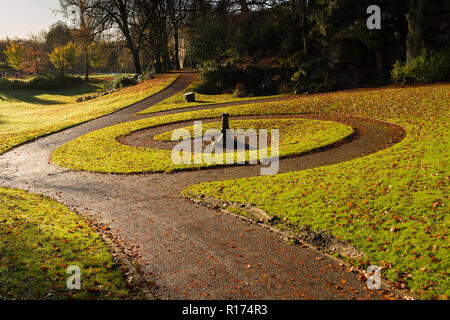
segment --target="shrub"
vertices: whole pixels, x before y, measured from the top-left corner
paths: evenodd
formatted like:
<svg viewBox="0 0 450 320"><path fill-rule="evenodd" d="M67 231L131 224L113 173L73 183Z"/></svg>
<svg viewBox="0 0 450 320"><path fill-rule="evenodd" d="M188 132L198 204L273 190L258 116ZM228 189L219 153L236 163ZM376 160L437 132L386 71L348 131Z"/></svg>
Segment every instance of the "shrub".
<svg viewBox="0 0 450 320"><path fill-rule="evenodd" d="M243 79L243 74L238 69L230 65L220 67L205 67L200 76L202 82L198 85L197 89L199 93L208 94L216 94L227 91L233 91L234 88L238 79Z"/></svg>
<svg viewBox="0 0 450 320"><path fill-rule="evenodd" d="M6 78L1 78L0 81L0 89L3 90L13 90L24 89L28 89L27 84L25 81L19 80L10 80Z"/></svg>
<svg viewBox="0 0 450 320"><path fill-rule="evenodd" d="M62 76L59 74L50 73L37 76L28 81L18 80L11 80L4 78L0 78L0 90L17 90L21 89L42 90L55 90L64 89L71 86L76 85L82 84L83 80L79 77L75 77L66 75Z"/></svg>
<svg viewBox="0 0 450 320"><path fill-rule="evenodd" d="M107 81L103 84L102 88L103 86L103 91L113 91L117 90L116 87L116 77L115 79L111 81Z"/></svg>
<svg viewBox="0 0 450 320"><path fill-rule="evenodd" d="M151 70L147 70L142 73L142 74L138 76L137 80L140 82L153 79L155 78L155 69L153 68L149 69Z"/></svg>
<svg viewBox="0 0 450 320"><path fill-rule="evenodd" d="M76 102L82 102L92 100L97 98L102 95L96 94L92 94L94 95L89 95L81 96L76 98Z"/></svg>
<svg viewBox="0 0 450 320"><path fill-rule="evenodd" d="M333 84L337 79L330 79L330 76L328 68L327 61L319 58L319 59L314 60L306 62L300 65L297 71L291 76L291 81L295 83L295 89L296 93L317 92L328 91L332 89L334 85Z"/></svg>
<svg viewBox="0 0 450 320"><path fill-rule="evenodd" d="M247 95L245 85L241 83L237 83L235 87L234 96L240 98L238 97L243 97Z"/></svg>
<svg viewBox="0 0 450 320"><path fill-rule="evenodd" d="M269 95L279 92L279 87L283 82L288 81L289 77L286 78L286 70L278 68L269 68L250 66L244 69L240 69L230 65L212 68L206 68L201 72L201 83L197 86L196 91L203 94L215 94L225 92L232 92L241 95L245 94L246 95L252 94L257 95ZM237 86L245 88L244 92L237 91Z"/></svg>
<svg viewBox="0 0 450 320"><path fill-rule="evenodd" d="M116 91L117 90L109 90L105 91L102 91L98 93L94 94L81 96L76 98L76 102L82 102L92 100L97 98L103 96L110 94Z"/></svg>
<svg viewBox="0 0 450 320"><path fill-rule="evenodd" d="M113 82L114 88L117 89L134 85L138 84L137 78L136 77L123 76L116 78Z"/></svg>
<svg viewBox="0 0 450 320"><path fill-rule="evenodd" d="M104 84L103 87L103 94L108 94L118 90L118 89L138 84L141 81L143 81L147 79L152 79L152 77L151 73L145 73L139 77L135 76L125 76L116 77L113 81L109 81ZM89 97L85 97L88 99L89 101Z"/></svg>
<svg viewBox="0 0 450 320"><path fill-rule="evenodd" d="M50 90L55 90L64 89L75 85L79 85L83 83L83 80L79 77L71 76L67 75L63 75L51 73L40 75L33 78L27 82L27 89Z"/></svg>
<svg viewBox="0 0 450 320"><path fill-rule="evenodd" d="M230 35L227 25L221 20L214 16L210 16L201 24L194 29L192 35L194 36L190 39L189 56L194 58L196 62L204 66L208 64L212 64L216 66L221 66L226 59L227 56L229 56L228 47Z"/></svg>
<svg viewBox="0 0 450 320"><path fill-rule="evenodd" d="M398 84L429 83L445 81L450 79L450 46L448 48L428 53L424 49L420 55L405 63L398 61L394 64L391 74L393 81Z"/></svg>
<svg viewBox="0 0 450 320"><path fill-rule="evenodd" d="M6 78L0 78L0 89L3 90L11 90L12 88L12 81L10 81Z"/></svg>

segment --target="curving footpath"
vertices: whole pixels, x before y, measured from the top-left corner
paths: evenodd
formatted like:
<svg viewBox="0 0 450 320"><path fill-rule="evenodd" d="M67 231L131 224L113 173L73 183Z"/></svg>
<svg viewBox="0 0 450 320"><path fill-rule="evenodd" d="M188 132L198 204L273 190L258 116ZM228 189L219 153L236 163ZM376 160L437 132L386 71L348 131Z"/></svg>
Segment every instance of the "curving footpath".
<svg viewBox="0 0 450 320"><path fill-rule="evenodd" d="M205 170L180 172L173 174L148 174L114 175L76 172L50 164L51 153L61 145L91 131L124 122L144 118L133 114L149 107L186 88L194 79L197 74L184 72L173 85L158 94L117 112L43 138L16 148L0 157L0 186L23 189L48 196L83 214L91 216L97 222L108 226L113 236L120 240L126 251L132 252L141 266L146 279L155 283L154 294L162 299L383 299L386 292L373 292L366 289L364 282L337 261L317 251L301 245L287 245L280 235L261 226L196 204L183 198L181 191L188 186L202 182L254 176L259 174L258 166L232 166ZM280 172L295 171L347 161L385 148L398 140L400 129L378 122L341 116L307 115L294 115L298 117L338 121L353 127L357 133L349 141L302 156L280 160ZM127 144L143 144L157 133L175 127L187 126L185 122L138 132L122 139ZM221 104L152 114L147 117L171 113L225 106L230 104Z"/></svg>

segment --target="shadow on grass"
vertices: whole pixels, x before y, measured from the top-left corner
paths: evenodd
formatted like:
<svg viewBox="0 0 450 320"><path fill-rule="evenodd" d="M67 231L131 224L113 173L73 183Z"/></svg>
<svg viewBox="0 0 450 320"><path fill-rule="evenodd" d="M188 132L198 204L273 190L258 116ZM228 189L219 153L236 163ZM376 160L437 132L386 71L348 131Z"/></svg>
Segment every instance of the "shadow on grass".
<svg viewBox="0 0 450 320"><path fill-rule="evenodd" d="M55 100L47 99L44 100L36 96L43 94L47 94L45 93L40 91L24 90L16 90L14 91L4 91L3 93L3 97L0 97L3 101L11 102L12 101L21 101L27 103L34 104L47 105L51 105L60 104L62 103Z"/></svg>
<svg viewBox="0 0 450 320"><path fill-rule="evenodd" d="M66 238L67 243L63 243L51 233L42 233L41 227L19 216L14 218L15 228L26 229L26 236L19 237L8 236L8 246L0 246L0 253L4 261L8 263L8 269L0 275L0 281L3 285L0 289L0 296L12 299L54 299L58 300L72 298L72 292L67 289L65 278L60 276L65 274L67 269L66 265L83 265L86 272L93 268L85 257L76 253L87 246L83 239ZM102 292L95 287L90 279L84 277L84 290L75 292L80 299L96 299L102 297Z"/></svg>
<svg viewBox="0 0 450 320"><path fill-rule="evenodd" d="M21 101L26 103L44 105L52 105L61 104L62 102L55 99L43 99L38 96L43 95L51 95L67 97L75 97L81 95L94 93L99 91L101 87L99 83L84 83L84 84L74 87L68 89L60 90L8 90L0 91L0 101Z"/></svg>
<svg viewBox="0 0 450 320"><path fill-rule="evenodd" d="M70 89L58 90L50 90L42 92L41 94L53 94L63 96L74 96L93 93L98 91L101 90L102 86L101 85L105 82L101 81L96 82L98 81L93 82L91 81L89 82L84 82L83 84L69 88Z"/></svg>
<svg viewBox="0 0 450 320"><path fill-rule="evenodd" d="M0 241L0 299L45 299L103 299L124 298L127 294L126 283L106 247L102 246L102 242L87 225L81 225L81 219L71 214L58 204L42 197L26 194L22 192L9 190L4 191L0 188L0 235L4 241ZM69 265L79 266L82 270L82 289L75 292L68 290L66 284L66 270ZM42 210L51 204L52 210Z"/></svg>

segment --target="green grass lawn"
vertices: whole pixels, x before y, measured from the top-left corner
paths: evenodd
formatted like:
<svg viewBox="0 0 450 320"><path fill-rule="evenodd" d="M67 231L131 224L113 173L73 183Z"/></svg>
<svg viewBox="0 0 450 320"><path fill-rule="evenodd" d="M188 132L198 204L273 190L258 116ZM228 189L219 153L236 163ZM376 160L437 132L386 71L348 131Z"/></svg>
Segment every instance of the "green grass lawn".
<svg viewBox="0 0 450 320"><path fill-rule="evenodd" d="M121 74L106 74L90 75L89 78L95 78L93 79L100 78L114 78L124 76L128 76L130 77L135 75L133 74L128 73L125 73ZM85 75L80 75L78 76L82 77Z"/></svg>
<svg viewBox="0 0 450 320"><path fill-rule="evenodd" d="M338 238L346 240L366 254L364 260L351 262L363 266L373 264L382 267L382 276L400 288L407 288L423 298L437 298L446 299L450 293L449 273L450 269L448 230L450 230L449 199L450 168L449 163L449 118L450 84L424 86L354 90L301 97L295 100L259 103L183 113L139 120L110 127L93 132L72 141L58 148L51 157L55 163L77 170L120 173L170 171L177 169L187 169L193 166L175 167L170 161L170 151L126 146L118 143L116 139L142 129L158 125L201 118L215 118L227 111L231 116L312 113L341 114L386 121L404 127L407 133L404 140L392 147L377 153L340 164L308 170L277 175L209 183L193 186L185 190L185 195L194 198L201 194L232 202L254 203L270 215L280 217L279 227L296 229L308 224L314 230L325 230ZM343 136L330 135L330 130L318 130L327 144ZM5 126L0 105L0 130ZM0 153L2 149L2 132L0 131ZM49 110L52 106L47 105L44 109ZM10 132L15 127L10 125Z"/></svg>
<svg viewBox="0 0 450 320"><path fill-rule="evenodd" d="M268 129L268 135L270 139L270 130L274 129L279 130L280 138L279 145L296 145L300 143L315 143L327 135L333 136L333 140L337 137L346 136L353 133L353 128L338 123L327 121L321 121L301 119L248 119L246 120L231 120L229 123L230 129L237 130L241 129L245 132L246 130L253 129L257 131L263 129ZM205 135L206 131L212 129L220 130L223 122L214 122L202 124L202 135ZM175 130L171 130L155 136L153 140L166 141L170 141ZM195 138L194 125L189 127L183 128L190 132L190 135Z"/></svg>
<svg viewBox="0 0 450 320"><path fill-rule="evenodd" d="M223 103L238 102L251 101L257 99L282 97L286 95L261 96L253 97L249 96L245 97L237 97L231 93L218 94L214 95L210 94L202 94L198 93L196 89L198 85L200 80L196 79L188 88L177 94L163 101L140 112L139 114L147 114L170 110L179 109ZM196 92L196 102L185 102L184 98L184 94L190 92Z"/></svg>
<svg viewBox="0 0 450 320"><path fill-rule="evenodd" d="M80 217L61 204L43 196L28 193L23 191L0 188L0 299L57 299L125 299L129 294L127 286L122 274L103 241ZM68 290L66 284L68 279L67 268L73 265L78 266L81 270L81 290Z"/></svg>
<svg viewBox="0 0 450 320"><path fill-rule="evenodd" d="M407 132L406 138L398 144L378 153L336 165L266 177L259 177L202 184L191 187L184 191L187 197L196 197L201 194L228 201L256 204L260 208L286 222L281 228L286 227L287 223L292 224L295 229L305 225L311 226L313 230L326 230L338 238L348 241L366 254L366 260L353 262L367 267L369 263L382 267L382 276L400 288L407 288L424 298L437 298L446 299L450 293L450 244L448 233L450 229L449 194L450 169L449 164L449 116L450 84L351 91L309 96L293 101L272 103L260 107L266 112L272 110L279 113L292 112L309 112L352 115L387 121L404 127Z"/></svg>
<svg viewBox="0 0 450 320"><path fill-rule="evenodd" d="M171 150L164 150L151 148L127 146L120 143L116 140L138 130L164 124L200 118L210 118L219 117L223 112L227 112L231 115L256 115L262 113L260 107L233 106L233 107L197 111L157 117L144 119L132 122L117 125L95 131L80 137L63 145L54 151L52 158L56 164L76 170L107 173L172 172L176 170L188 170L194 168L202 168L215 165L215 163L189 164L174 164L171 158ZM268 120L234 122L234 126L242 125L244 129L252 127L257 128L280 129L280 146L279 151L280 157L299 154L339 141L353 133L353 128L334 122L297 119ZM259 156L253 152L246 151L246 159L254 159ZM219 128L219 123L215 123L215 127ZM195 156L192 152L191 159ZM206 129L212 125L206 125Z"/></svg>
<svg viewBox="0 0 450 320"><path fill-rule="evenodd" d="M96 99L79 103L75 102L77 96L88 94L100 90L100 84L86 84L72 89L50 92L43 92L32 90L0 91L0 154L20 144L34 139L95 118L107 114L111 113L159 92L174 82L179 75L164 75L152 80L147 81L135 86L129 87Z"/></svg>
<svg viewBox="0 0 450 320"><path fill-rule="evenodd" d="M112 81L119 77L124 77L122 76L131 77L135 75L133 74L107 74L103 75L99 74L101 75L90 75L89 77L89 81L107 81L105 82ZM84 79L84 75L78 75L81 77Z"/></svg>
<svg viewBox="0 0 450 320"><path fill-rule="evenodd" d="M22 191L0 188L0 299L121 299L127 297L129 293L122 275L105 245L98 236L82 219L62 205L50 199ZM50 133L63 129L118 110L154 94L167 87L177 79L178 75L168 75L151 80L87 102L75 103L76 97L101 90L101 82L92 83L65 90L50 92L43 92L31 90L0 91L0 154L20 144ZM75 265L81 267L82 290L69 291L66 287L67 266Z"/></svg>

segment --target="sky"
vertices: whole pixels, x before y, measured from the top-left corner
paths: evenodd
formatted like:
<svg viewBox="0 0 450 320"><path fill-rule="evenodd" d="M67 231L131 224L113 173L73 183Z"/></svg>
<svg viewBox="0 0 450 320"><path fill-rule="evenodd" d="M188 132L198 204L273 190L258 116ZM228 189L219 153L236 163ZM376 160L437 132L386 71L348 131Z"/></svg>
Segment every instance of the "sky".
<svg viewBox="0 0 450 320"><path fill-rule="evenodd" d="M59 8L59 0L0 0L0 39L6 38L7 35L10 39L16 37L23 38L27 37L30 33L38 33L42 30L47 30L48 27L59 20L65 20L59 15L55 15L54 10Z"/></svg>

